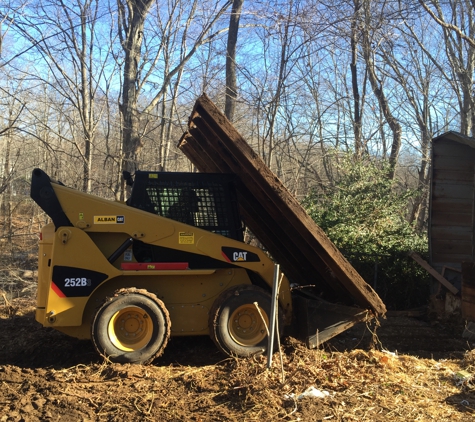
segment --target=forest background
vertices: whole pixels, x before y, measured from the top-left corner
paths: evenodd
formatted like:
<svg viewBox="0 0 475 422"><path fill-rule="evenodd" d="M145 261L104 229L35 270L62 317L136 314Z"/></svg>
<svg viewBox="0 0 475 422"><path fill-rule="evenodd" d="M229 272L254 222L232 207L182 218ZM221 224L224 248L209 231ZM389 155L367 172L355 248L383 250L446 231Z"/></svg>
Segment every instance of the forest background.
<svg viewBox="0 0 475 422"><path fill-rule="evenodd" d="M431 139L450 129L472 137L475 123L474 71L475 59L475 0L267 0L165 0L8 0L0 3L0 143L1 245L4 259L9 258L12 265L30 266L26 250L36 243L40 226L48 219L29 199L29 182L32 169L38 167L66 185L111 199L124 200L126 193L122 170L195 171L190 162L176 148L196 98L205 91L222 110L252 147L310 213L391 308L407 308L420 305L427 299L427 276L406 258L409 251L427 252L427 216Z"/></svg>

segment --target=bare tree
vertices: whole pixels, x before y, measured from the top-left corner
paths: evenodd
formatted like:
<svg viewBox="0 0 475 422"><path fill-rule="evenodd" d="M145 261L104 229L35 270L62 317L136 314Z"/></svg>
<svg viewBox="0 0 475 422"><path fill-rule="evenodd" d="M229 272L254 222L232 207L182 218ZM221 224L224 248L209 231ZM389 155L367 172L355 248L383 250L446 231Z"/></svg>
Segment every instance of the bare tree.
<svg viewBox="0 0 475 422"><path fill-rule="evenodd" d="M119 33L121 44L125 54L124 60L122 90L122 101L120 105L120 109L123 120L122 137L124 162L123 163L123 169L131 172L135 171L135 163L137 154L143 145L141 136L139 131L140 119L138 108L139 82L140 70L139 65L141 61L141 50L143 41L145 20L152 4L154 0L118 0L118 9Z"/></svg>
<svg viewBox="0 0 475 422"><path fill-rule="evenodd" d="M61 0L36 0L21 10L21 13L10 15L11 25L29 44L35 60L39 60L39 66L26 66L23 72L43 83L47 84L69 103L78 115L77 124L79 137L74 141L77 153L82 163L82 189L89 192L91 188L91 174L92 152L99 117L102 111L96 109L94 100L102 89L110 47L103 43L103 39L97 40L99 21L104 11L100 7L101 2L97 0L79 0L74 3L65 2Z"/></svg>
<svg viewBox="0 0 475 422"><path fill-rule="evenodd" d="M419 229L422 229L426 209L428 190L431 140L437 128L434 127L432 118L437 112L438 102L436 92L440 92L437 88L435 81L439 79L437 69L430 59L425 57L423 49L414 49L410 46L417 40L422 43L423 39L432 38L431 25L425 26L418 22L414 24L408 19L403 22L408 31L401 29L397 44L390 39L380 45L379 53L389 67L391 72L389 76L393 78L400 90L403 101L401 107L405 112L401 113L415 120L415 125L411 125L411 122L406 121L406 133L413 133L418 144L410 145L420 153L420 159L417 171L417 189L421 192L412 207L410 222L415 221ZM419 34L415 32L416 28Z"/></svg>
<svg viewBox="0 0 475 422"><path fill-rule="evenodd" d="M360 92L358 74L358 47L360 15L362 6L361 0L353 0L354 4L354 10L353 17L351 21L351 32L350 36L351 56L351 62L350 66L353 98L353 124L355 151L356 156L360 158L363 153L362 124L362 100L360 96Z"/></svg>
<svg viewBox="0 0 475 422"><path fill-rule="evenodd" d="M402 130L401 126L391 109L391 105L385 94L382 79L378 77L377 68L374 57L374 47L377 43L374 37L375 30L380 29L379 22L373 18L382 18L380 14L375 14L371 7L371 0L363 0L363 18L361 31L362 33L362 49L369 81L371 85L374 94L378 101L381 112L392 133L392 141L389 156L389 161L391 169L390 178L394 177L395 173L395 169L397 162L402 142Z"/></svg>
<svg viewBox="0 0 475 422"><path fill-rule="evenodd" d="M17 168L20 161L20 148L15 145L15 136L18 122L25 109L25 103L20 96L21 86L22 81L16 82L11 76L4 72L1 75L4 83L9 89L0 88L0 110L1 114L0 123L0 146L1 150L0 185L1 204L0 209L0 214L3 219L3 234L11 242L13 232L12 219L12 204L13 182L17 174Z"/></svg>
<svg viewBox="0 0 475 422"><path fill-rule="evenodd" d="M234 0L230 18L229 29L227 44L226 67L226 85L225 112L226 117L232 122L234 118L235 109L236 105L237 93L236 59L236 49L241 11L244 0Z"/></svg>
<svg viewBox="0 0 475 422"><path fill-rule="evenodd" d="M475 103L473 95L473 91L475 64L475 5L474 1L456 0L451 0L442 3L438 0L423 1L418 0L424 9L442 29L447 57L451 67L450 72L450 78L457 82L456 92L458 97L460 118L460 132L466 135L472 134L475 127Z"/></svg>
<svg viewBox="0 0 475 422"><path fill-rule="evenodd" d="M214 8L214 12L208 18L201 22L201 28L195 35L190 47L186 49L186 41L190 41L185 34L179 61L172 66L166 59L168 68L158 82L153 76L161 60L164 48L167 43L166 31L159 38L159 42L153 49L148 45L149 39L155 35L147 26L147 17L151 11L153 0L118 0L119 33L124 56L122 91L122 101L120 108L123 120L123 169L130 172L134 172L136 168L138 155L143 147L144 138L141 126L143 122L142 116L152 115L158 104L169 89L171 81L182 72L185 66L194 55L200 46L210 41L220 33L226 31L218 29L212 34L213 27L231 4L230 0L224 3L217 2L207 5ZM146 105L139 107L139 98L149 81L154 87L150 97L146 101ZM197 8L199 4L198 0L194 0L189 3L187 20L187 26L196 18ZM160 13L158 6L154 8L154 13ZM142 53L142 43L148 46ZM164 19L171 24L171 20Z"/></svg>

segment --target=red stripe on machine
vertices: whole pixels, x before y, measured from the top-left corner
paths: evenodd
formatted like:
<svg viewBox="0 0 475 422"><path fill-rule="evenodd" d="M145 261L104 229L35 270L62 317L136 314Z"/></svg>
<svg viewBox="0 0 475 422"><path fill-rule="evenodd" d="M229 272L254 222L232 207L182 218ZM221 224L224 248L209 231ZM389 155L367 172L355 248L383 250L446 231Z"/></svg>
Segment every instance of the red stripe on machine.
<svg viewBox="0 0 475 422"><path fill-rule="evenodd" d="M185 270L189 268L189 263L185 262L162 262L154 263L121 263L121 269L125 271L136 270Z"/></svg>
<svg viewBox="0 0 475 422"><path fill-rule="evenodd" d="M63 298L67 297L65 295L58 287L54 282L51 282L51 288L59 297Z"/></svg>
<svg viewBox="0 0 475 422"><path fill-rule="evenodd" d="M222 251L221 252L222 256L224 257L226 261L230 263L232 262L226 254Z"/></svg>

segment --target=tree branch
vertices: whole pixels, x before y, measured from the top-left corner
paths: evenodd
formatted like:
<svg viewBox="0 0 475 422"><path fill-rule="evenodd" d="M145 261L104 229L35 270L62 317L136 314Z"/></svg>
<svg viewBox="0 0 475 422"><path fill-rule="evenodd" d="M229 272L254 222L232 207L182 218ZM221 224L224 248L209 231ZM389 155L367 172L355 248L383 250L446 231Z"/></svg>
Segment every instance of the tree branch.
<svg viewBox="0 0 475 422"><path fill-rule="evenodd" d="M418 0L421 5L438 24L444 28L453 31L459 36L466 41L473 47L475 48L475 40L471 38L464 34L460 28L455 25L446 22L439 18L426 4L423 0Z"/></svg>

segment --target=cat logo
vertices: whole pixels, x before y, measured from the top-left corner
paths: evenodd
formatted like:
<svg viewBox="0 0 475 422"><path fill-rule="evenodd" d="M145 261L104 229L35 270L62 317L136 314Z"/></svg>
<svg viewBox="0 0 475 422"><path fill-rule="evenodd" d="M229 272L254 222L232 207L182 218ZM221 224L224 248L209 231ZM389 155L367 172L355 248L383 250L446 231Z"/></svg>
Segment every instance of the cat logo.
<svg viewBox="0 0 475 422"><path fill-rule="evenodd" d="M231 263L236 262L242 263L243 262L260 262L259 256L257 254L241 249L229 247L222 247L222 255L226 260L226 261Z"/></svg>
<svg viewBox="0 0 475 422"><path fill-rule="evenodd" d="M234 252L233 255L233 261L235 262L246 261L247 253L248 252Z"/></svg>

